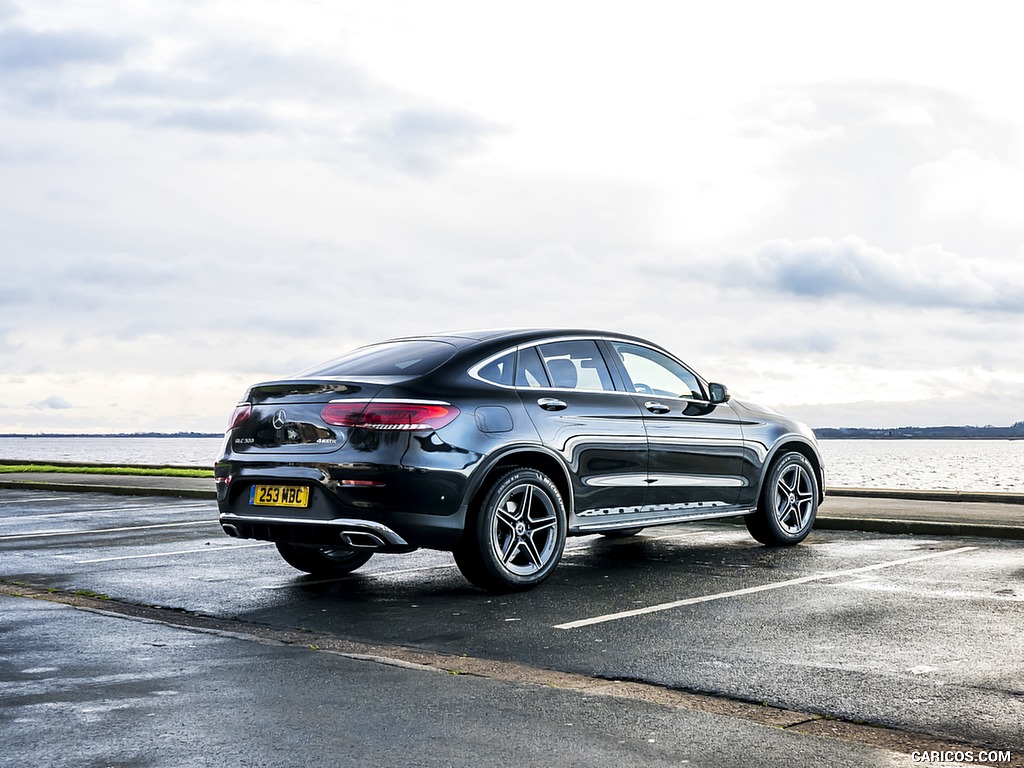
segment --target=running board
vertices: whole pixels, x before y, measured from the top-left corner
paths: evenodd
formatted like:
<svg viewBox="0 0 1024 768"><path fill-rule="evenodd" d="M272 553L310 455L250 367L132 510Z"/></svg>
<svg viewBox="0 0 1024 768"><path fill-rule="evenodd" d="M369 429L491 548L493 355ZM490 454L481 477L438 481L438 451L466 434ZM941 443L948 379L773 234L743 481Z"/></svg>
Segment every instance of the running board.
<svg viewBox="0 0 1024 768"><path fill-rule="evenodd" d="M754 513L757 509L743 509L745 510L692 512L669 515L645 516L647 517L632 516L628 518L610 519L606 518L600 521L586 522L579 524L572 529L569 533L582 533L641 527L648 527L696 521L701 521L744 516Z"/></svg>

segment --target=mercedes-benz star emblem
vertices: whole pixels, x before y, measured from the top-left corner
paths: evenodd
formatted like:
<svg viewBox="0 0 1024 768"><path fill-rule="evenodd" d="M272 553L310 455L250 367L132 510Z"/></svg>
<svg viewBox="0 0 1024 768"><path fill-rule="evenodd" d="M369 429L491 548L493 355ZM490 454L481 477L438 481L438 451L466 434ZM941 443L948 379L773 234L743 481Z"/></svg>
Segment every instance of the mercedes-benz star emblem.
<svg viewBox="0 0 1024 768"><path fill-rule="evenodd" d="M287 417L286 413L283 409L279 409L274 415L272 420L272 424L275 429L281 429L285 425L287 421Z"/></svg>

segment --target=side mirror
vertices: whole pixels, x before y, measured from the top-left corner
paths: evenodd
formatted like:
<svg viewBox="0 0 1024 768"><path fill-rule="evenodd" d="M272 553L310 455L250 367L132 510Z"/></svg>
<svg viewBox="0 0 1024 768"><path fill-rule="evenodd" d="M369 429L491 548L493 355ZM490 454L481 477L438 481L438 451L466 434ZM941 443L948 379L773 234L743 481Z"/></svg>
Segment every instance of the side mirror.
<svg viewBox="0 0 1024 768"><path fill-rule="evenodd" d="M710 402L716 405L725 403L729 400L731 396L726 386L718 383L709 383L710 398Z"/></svg>

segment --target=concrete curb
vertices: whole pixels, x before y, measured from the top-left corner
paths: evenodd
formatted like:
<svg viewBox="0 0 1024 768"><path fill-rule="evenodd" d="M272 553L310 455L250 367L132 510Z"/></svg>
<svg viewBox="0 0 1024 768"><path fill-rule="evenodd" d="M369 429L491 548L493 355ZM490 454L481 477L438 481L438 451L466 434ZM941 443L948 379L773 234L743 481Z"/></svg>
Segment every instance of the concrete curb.
<svg viewBox="0 0 1024 768"><path fill-rule="evenodd" d="M1024 540L1024 527L997 525L897 519L867 518L846 518L819 516L815 522L814 528L821 530L857 531L889 534L906 534L936 536L955 536L1018 540Z"/></svg>
<svg viewBox="0 0 1024 768"><path fill-rule="evenodd" d="M959 523L955 522L855 517L832 517L824 516L819 513L814 525L814 530L829 530L877 533L894 535L953 536L987 538L1009 540L1024 540L1024 527L987 524ZM743 517L734 517L711 522L742 526L744 522Z"/></svg>
<svg viewBox="0 0 1024 768"><path fill-rule="evenodd" d="M96 483L85 484L72 482L20 480L0 480L0 489L104 493L117 495L158 496L216 500L216 488L208 490L178 487L135 486L111 485Z"/></svg>
<svg viewBox="0 0 1024 768"><path fill-rule="evenodd" d="M111 463L83 461L52 460L54 461L0 459L0 466L42 466L65 467L84 467L101 469L108 468L128 468L148 470L159 469L182 469L203 470L210 471L213 467L213 462L209 465L159 464Z"/></svg>
<svg viewBox="0 0 1024 768"><path fill-rule="evenodd" d="M999 492L952 491L934 490L890 489L853 488L827 488L827 497L849 497L928 501L1011 504L1024 504L1024 494L1019 493Z"/></svg>

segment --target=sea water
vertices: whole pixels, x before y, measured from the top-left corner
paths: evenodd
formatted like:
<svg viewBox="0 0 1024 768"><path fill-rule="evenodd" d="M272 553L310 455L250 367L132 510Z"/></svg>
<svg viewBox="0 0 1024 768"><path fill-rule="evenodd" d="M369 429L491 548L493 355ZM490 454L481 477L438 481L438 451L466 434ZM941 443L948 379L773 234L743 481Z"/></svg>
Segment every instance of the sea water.
<svg viewBox="0 0 1024 768"><path fill-rule="evenodd" d="M1024 493L1024 441L998 440L821 440L820 447L826 466L827 486L844 487L1003 492ZM0 438L0 459L35 461L75 461L114 464L142 464L211 467L221 449L222 437L59 437L28 437L24 438Z"/></svg>

